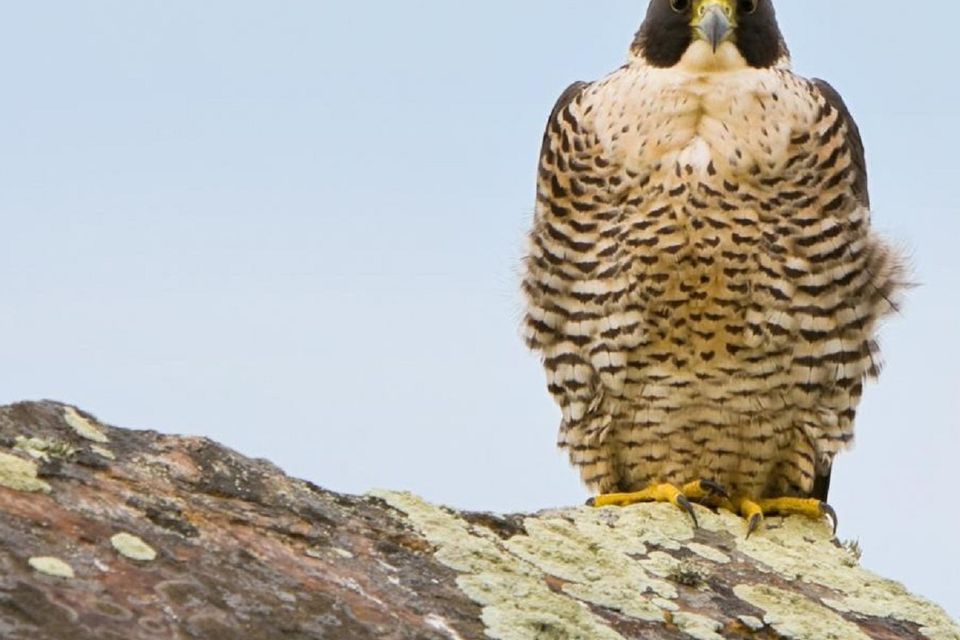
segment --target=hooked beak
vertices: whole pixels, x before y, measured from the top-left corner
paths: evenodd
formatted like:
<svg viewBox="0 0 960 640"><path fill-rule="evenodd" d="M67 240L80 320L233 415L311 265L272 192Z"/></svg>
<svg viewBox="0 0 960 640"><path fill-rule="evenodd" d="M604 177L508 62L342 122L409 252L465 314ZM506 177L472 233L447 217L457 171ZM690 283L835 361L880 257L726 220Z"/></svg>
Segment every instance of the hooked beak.
<svg viewBox="0 0 960 640"><path fill-rule="evenodd" d="M706 0L700 7L698 12L699 16L695 24L702 37L711 44L713 51L716 52L718 48L728 37L732 30L732 24L730 16L730 10L726 2Z"/></svg>

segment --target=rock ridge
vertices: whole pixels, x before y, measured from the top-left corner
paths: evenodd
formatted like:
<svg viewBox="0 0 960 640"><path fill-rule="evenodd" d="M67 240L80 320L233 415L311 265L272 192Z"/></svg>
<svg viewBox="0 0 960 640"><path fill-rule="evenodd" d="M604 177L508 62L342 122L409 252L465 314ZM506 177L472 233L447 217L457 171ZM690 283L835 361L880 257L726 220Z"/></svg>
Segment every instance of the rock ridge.
<svg viewBox="0 0 960 640"><path fill-rule="evenodd" d="M0 637L5 640L202 639L418 639L437 640L642 639L885 640L897 638L960 640L960 629L941 608L860 567L854 551L836 542L828 526L801 518L771 519L764 533L745 539L741 519L697 507L701 528L695 530L684 514L667 505L640 505L624 509L568 508L518 515L461 512L432 504L407 492L379 491L363 496L341 495L290 477L268 461L249 459L206 438L174 436L111 427L76 407L45 400L0 407Z"/></svg>

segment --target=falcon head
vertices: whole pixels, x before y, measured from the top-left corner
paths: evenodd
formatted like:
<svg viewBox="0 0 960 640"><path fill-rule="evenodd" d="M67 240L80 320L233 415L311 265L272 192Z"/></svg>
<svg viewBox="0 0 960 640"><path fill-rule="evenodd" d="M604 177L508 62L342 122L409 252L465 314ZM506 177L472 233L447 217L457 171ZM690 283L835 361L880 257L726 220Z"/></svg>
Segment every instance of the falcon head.
<svg viewBox="0 0 960 640"><path fill-rule="evenodd" d="M669 68L681 65L692 68L721 70L739 67L768 68L788 62L789 54L777 22L772 0L651 0L646 17L637 34L631 52L654 67Z"/></svg>

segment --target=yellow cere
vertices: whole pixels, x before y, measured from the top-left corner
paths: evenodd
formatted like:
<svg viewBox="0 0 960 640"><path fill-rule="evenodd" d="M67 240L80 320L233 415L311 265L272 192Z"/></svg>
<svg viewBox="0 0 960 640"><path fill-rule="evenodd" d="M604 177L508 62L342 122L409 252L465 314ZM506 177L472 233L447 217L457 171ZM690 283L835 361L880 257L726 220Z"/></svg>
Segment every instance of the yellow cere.
<svg viewBox="0 0 960 640"><path fill-rule="evenodd" d="M736 20L737 16L736 7L736 2L729 0L696 0L692 14L693 18L691 22L691 26L697 27L701 20L711 6L719 6L730 21L731 26L736 26Z"/></svg>

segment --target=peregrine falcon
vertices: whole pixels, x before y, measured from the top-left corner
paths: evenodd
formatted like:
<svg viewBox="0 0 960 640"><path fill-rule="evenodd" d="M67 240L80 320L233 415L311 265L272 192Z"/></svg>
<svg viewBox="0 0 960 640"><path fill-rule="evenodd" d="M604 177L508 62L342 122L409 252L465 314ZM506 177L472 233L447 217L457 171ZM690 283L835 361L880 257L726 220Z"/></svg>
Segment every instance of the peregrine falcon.
<svg viewBox="0 0 960 640"><path fill-rule="evenodd" d="M901 256L871 230L865 159L859 130L840 96L828 83L794 75L771 0L652 0L625 65L597 82L572 84L560 97L549 118L539 160L536 211L524 265L524 340L543 357L550 392L563 411L558 441L589 488L602 494L590 502L599 507L654 500L673 503L695 517L691 502L728 508L745 517L751 534L770 513L837 517L826 503L833 457L852 442L854 420L865 380L878 374L877 323L895 309L904 274Z"/></svg>

